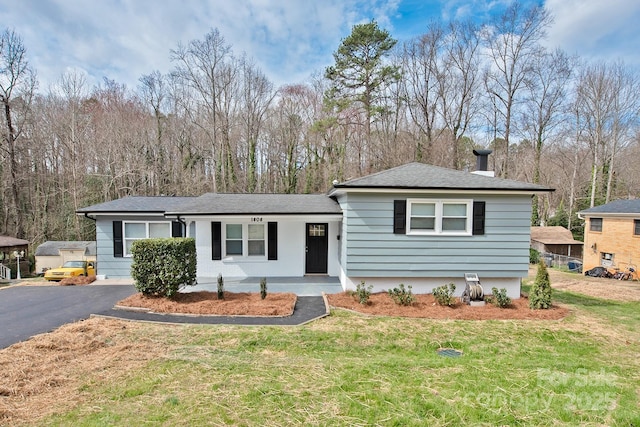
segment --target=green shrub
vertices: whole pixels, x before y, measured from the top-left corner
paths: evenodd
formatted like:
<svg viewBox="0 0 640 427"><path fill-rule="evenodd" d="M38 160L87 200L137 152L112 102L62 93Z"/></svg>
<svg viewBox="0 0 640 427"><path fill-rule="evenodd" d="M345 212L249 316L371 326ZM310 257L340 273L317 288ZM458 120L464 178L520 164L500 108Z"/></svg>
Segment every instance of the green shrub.
<svg viewBox="0 0 640 427"><path fill-rule="evenodd" d="M530 256L529 263L531 264L535 264L539 263L540 259L540 253L536 249L530 248L529 251Z"/></svg>
<svg viewBox="0 0 640 427"><path fill-rule="evenodd" d="M195 240L191 238L158 238L138 240L133 243L131 249L133 260L131 267L131 274L137 290L145 295L171 297L177 293L181 287L196 285L196 253Z"/></svg>
<svg viewBox="0 0 640 427"><path fill-rule="evenodd" d="M499 290L494 286L492 289L492 296L490 302L496 306L502 308L508 307L512 303L511 299L507 295L507 291L504 287Z"/></svg>
<svg viewBox="0 0 640 427"><path fill-rule="evenodd" d="M405 306L409 306L415 301L415 297L412 293L412 287L410 284L406 289L404 284L400 283L398 287L388 291L389 296L391 297L396 304Z"/></svg>
<svg viewBox="0 0 640 427"><path fill-rule="evenodd" d="M551 307L551 298L552 290L549 275L545 263L541 262L538 266L536 277L529 294L529 306L533 309L547 309Z"/></svg>
<svg viewBox="0 0 640 427"><path fill-rule="evenodd" d="M224 300L224 282L223 277L221 273L220 272L217 278L217 298L220 300Z"/></svg>
<svg viewBox="0 0 640 427"><path fill-rule="evenodd" d="M263 277L260 281L260 295L262 300L264 300L266 298L267 294L267 281L265 277Z"/></svg>
<svg viewBox="0 0 640 427"><path fill-rule="evenodd" d="M356 286L356 290L354 295L358 300L360 304L365 305L369 304L369 300L373 286L373 285L366 286L364 281L360 281L362 282Z"/></svg>
<svg viewBox="0 0 640 427"><path fill-rule="evenodd" d="M456 286L452 283L447 284L449 285L444 285L434 288L433 293L432 291L434 297L439 305L444 306L451 306L454 304L455 300L453 296L454 290L455 292Z"/></svg>

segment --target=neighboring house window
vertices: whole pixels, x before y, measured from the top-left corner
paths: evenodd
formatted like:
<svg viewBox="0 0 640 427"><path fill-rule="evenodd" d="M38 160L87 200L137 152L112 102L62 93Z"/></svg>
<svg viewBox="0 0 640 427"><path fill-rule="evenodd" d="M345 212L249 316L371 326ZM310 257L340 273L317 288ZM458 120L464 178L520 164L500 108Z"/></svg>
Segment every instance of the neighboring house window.
<svg viewBox="0 0 640 427"><path fill-rule="evenodd" d="M265 227L264 224L226 224L225 252L226 256L264 256L266 252Z"/></svg>
<svg viewBox="0 0 640 427"><path fill-rule="evenodd" d="M123 236L125 247L125 256L131 256L131 247L134 241L149 238L166 238L171 237L171 222L124 222L124 236Z"/></svg>
<svg viewBox="0 0 640 427"><path fill-rule="evenodd" d="M640 235L640 220L636 219L634 221L634 235L636 235L636 236Z"/></svg>
<svg viewBox="0 0 640 427"><path fill-rule="evenodd" d="M602 232L602 218L591 218L590 221L590 231L598 232Z"/></svg>
<svg viewBox="0 0 640 427"><path fill-rule="evenodd" d="M420 199L407 199L407 234L447 234L470 235L472 230L472 201L468 200L442 200Z"/></svg>

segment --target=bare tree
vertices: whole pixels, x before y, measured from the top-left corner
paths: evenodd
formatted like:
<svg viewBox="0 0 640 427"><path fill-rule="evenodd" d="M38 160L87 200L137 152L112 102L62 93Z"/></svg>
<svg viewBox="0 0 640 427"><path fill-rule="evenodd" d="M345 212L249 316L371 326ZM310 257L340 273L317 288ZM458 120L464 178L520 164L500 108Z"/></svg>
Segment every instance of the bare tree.
<svg viewBox="0 0 640 427"><path fill-rule="evenodd" d="M637 129L639 113L639 106L637 98L638 86L638 77L621 63L610 64L597 63L585 67L580 74L577 90L577 108L584 123L586 138L592 153L592 164L590 206L595 206L597 198L602 198L605 203L610 199L612 192L613 178L616 171L615 164L617 152L633 140L634 133Z"/></svg>
<svg viewBox="0 0 640 427"><path fill-rule="evenodd" d="M450 23L444 44L440 78L440 90L439 109L443 125L450 135L452 153L450 166L455 169L461 169L465 166L462 161L459 151L462 147L465 134L473 124L479 112L479 80L480 58L479 54L480 44L479 29L471 22Z"/></svg>
<svg viewBox="0 0 640 427"><path fill-rule="evenodd" d="M544 7L536 5L525 9L521 3L516 1L508 7L506 11L493 22L484 27L483 34L488 53L489 64L484 76L484 82L487 91L495 102L496 111L504 125L504 168L502 172L503 177L508 177L510 140L515 106L519 99L519 93L524 87L533 65L540 54L540 41L545 35L545 31L551 22L551 17Z"/></svg>
<svg viewBox="0 0 640 427"><path fill-rule="evenodd" d="M416 138L415 155L415 161L430 160L432 145L442 128L437 126L437 109L442 90L440 81L443 77L440 67L440 62L445 36L445 30L440 24L432 23L425 34L404 44L401 52L403 76L402 86L407 106L412 122L416 127L418 131Z"/></svg>
<svg viewBox="0 0 640 427"><path fill-rule="evenodd" d="M13 216L13 232L20 238L25 237L23 219L25 213L21 206L20 195L20 183L18 146L22 135L23 127L29 115L32 101L37 84L36 75L29 65L26 56L26 49L20 37L14 31L6 30L0 35L0 102L3 108L4 123L3 142L2 150L8 160L11 201L13 208L5 219L4 229L8 228L8 217Z"/></svg>
<svg viewBox="0 0 640 427"><path fill-rule="evenodd" d="M520 128L524 137L532 144L534 154L533 159L533 183L540 183L541 159L543 149L550 137L560 134L562 130L561 125L567 117L568 109L567 97L573 72L573 60L560 50L550 52L543 52L532 65L529 76L525 82L526 90L520 116ZM532 216L532 225L539 225L541 217L538 195L533 199Z"/></svg>

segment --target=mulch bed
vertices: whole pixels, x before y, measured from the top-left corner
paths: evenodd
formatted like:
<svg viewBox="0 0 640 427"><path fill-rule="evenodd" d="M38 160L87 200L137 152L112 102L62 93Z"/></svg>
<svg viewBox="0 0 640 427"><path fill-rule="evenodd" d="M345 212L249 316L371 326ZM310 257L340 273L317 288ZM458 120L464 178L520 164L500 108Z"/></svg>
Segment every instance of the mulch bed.
<svg viewBox="0 0 640 427"><path fill-rule="evenodd" d="M416 300L411 306L402 306L397 304L385 293L377 293L370 295L369 304L361 305L353 295L345 292L336 294L327 295L329 304L334 307L347 309L370 315L379 315L418 318L479 320L497 319L502 320L518 319L537 320L557 320L566 317L569 312L568 308L553 305L550 309L540 310L533 310L529 308L529 302L526 296L513 300L511 305L506 308L500 308L488 303L484 306L471 306L458 302L452 306L441 306L437 304L432 294L415 294Z"/></svg>
<svg viewBox="0 0 640 427"><path fill-rule="evenodd" d="M197 292L179 293L170 299L162 297L146 296L140 293L131 296L121 301L117 305L121 307L127 307L144 308L156 313L162 313L233 316L289 316L293 314L297 296L292 293L269 293L263 301L258 293L237 293L224 291L224 300L218 300L216 292L204 291Z"/></svg>

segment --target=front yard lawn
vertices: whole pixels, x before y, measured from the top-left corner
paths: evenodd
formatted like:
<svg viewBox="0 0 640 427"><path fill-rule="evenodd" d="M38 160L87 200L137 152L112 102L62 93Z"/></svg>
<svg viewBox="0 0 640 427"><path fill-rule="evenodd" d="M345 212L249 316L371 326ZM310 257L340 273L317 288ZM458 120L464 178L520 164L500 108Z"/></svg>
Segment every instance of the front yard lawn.
<svg viewBox="0 0 640 427"><path fill-rule="evenodd" d="M571 304L572 314L560 321L470 321L366 317L342 311L302 327L178 326L134 323L96 318L74 324L0 351L0 366L5 374L0 381L0 425L162 425L325 426L381 425L385 426L506 425L640 425L638 397L640 378L640 317L636 303L611 302L556 291L555 300ZM452 358L436 354L443 347L461 351L463 356Z"/></svg>

